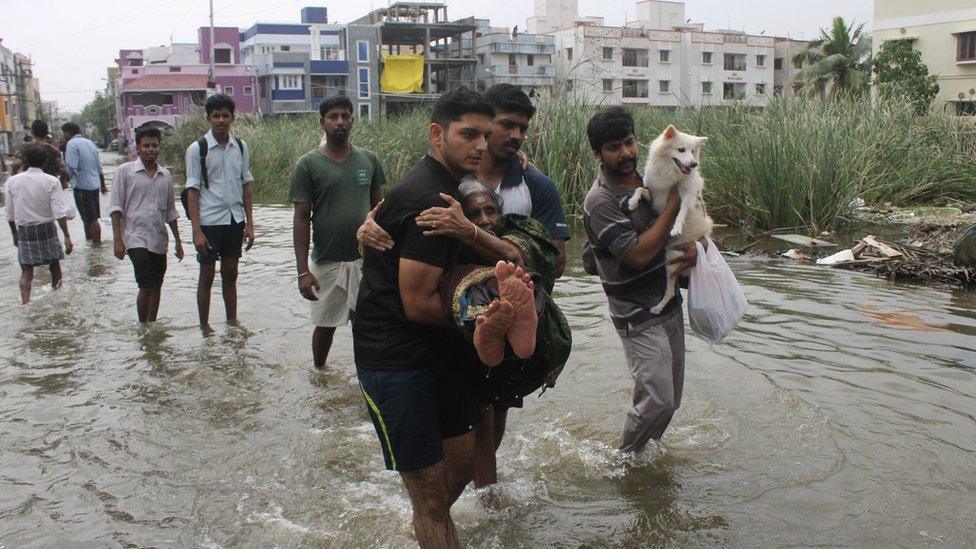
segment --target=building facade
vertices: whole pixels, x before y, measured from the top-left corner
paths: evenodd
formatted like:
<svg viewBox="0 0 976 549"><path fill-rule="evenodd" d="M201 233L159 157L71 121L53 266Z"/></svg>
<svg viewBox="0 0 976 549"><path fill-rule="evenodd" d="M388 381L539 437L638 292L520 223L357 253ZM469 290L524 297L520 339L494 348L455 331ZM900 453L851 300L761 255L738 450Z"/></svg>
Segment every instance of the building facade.
<svg viewBox="0 0 976 549"><path fill-rule="evenodd" d="M976 115L976 2L972 0L874 0L874 55L877 55L883 43L890 40L906 40L911 42L913 48L919 52L931 75L937 75L940 91L934 102L934 107L951 114L966 115Z"/></svg>
<svg viewBox="0 0 976 549"><path fill-rule="evenodd" d="M305 7L301 12L301 23L289 24L257 23L241 33L242 52L245 63L254 65L258 79L259 109L262 114L313 112L326 97L341 95L351 96L354 88L350 88L350 70L347 58L347 39L345 26L328 24L326 8Z"/></svg>
<svg viewBox="0 0 976 549"><path fill-rule="evenodd" d="M207 97L210 78L211 41L209 28L201 27L198 31L198 42L194 44L173 44L169 46L142 50L120 50L117 65L117 79L113 87L117 93L117 119L120 133L130 148L134 144L134 132L141 127L174 127L185 114L203 106ZM216 90L234 98L237 116L257 113L257 81L254 67L243 63L240 48L240 34L237 28L220 27L214 29L213 50Z"/></svg>
<svg viewBox="0 0 976 549"><path fill-rule="evenodd" d="M807 50L810 42L783 37L775 37L774 42L774 95L792 96L798 93L805 84L795 78L797 73L804 68L803 61L794 59L797 55Z"/></svg>
<svg viewBox="0 0 976 549"><path fill-rule="evenodd" d="M557 83L565 90L593 105L633 104L667 107L740 104L759 107L766 106L773 91L773 41L771 37L753 36L733 31L703 31L693 27L681 27L665 30L641 28L578 25L555 33Z"/></svg>
<svg viewBox="0 0 976 549"><path fill-rule="evenodd" d="M555 44L554 36L523 33L503 27L492 27L487 19L468 18L461 21L476 25L476 30L462 39L462 48L469 48L473 40L475 54L477 61L474 77L476 89L483 91L496 84L504 83L517 86L532 98L549 96L555 81L555 68L554 64Z"/></svg>

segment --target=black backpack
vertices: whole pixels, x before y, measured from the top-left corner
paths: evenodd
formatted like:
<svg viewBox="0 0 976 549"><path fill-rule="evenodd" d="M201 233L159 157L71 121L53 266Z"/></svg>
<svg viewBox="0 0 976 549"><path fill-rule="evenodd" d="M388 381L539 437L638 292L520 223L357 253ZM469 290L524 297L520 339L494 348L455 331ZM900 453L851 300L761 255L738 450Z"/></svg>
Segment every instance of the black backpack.
<svg viewBox="0 0 976 549"><path fill-rule="evenodd" d="M209 188L209 181L206 163L206 158L209 148L206 137L201 137L196 143L198 147L200 161L201 177L205 188ZM181 192L180 200L188 219L190 216L188 205L188 188L185 187ZM244 149L242 141L235 136L233 138L237 144L242 155L242 170L243 168L243 153ZM243 172L241 176L243 180Z"/></svg>

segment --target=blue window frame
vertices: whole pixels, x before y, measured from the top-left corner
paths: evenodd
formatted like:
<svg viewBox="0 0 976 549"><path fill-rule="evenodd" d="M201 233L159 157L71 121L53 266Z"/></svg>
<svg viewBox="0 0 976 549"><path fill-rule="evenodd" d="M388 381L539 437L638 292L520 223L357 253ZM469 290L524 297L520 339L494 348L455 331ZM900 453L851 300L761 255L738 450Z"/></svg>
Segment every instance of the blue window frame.
<svg viewBox="0 0 976 549"><path fill-rule="evenodd" d="M357 41L357 60L360 62L369 62L369 53L368 42L364 41Z"/></svg>
<svg viewBox="0 0 976 549"><path fill-rule="evenodd" d="M358 68L358 74L359 85L358 94L358 98L369 98L370 96L369 68Z"/></svg>

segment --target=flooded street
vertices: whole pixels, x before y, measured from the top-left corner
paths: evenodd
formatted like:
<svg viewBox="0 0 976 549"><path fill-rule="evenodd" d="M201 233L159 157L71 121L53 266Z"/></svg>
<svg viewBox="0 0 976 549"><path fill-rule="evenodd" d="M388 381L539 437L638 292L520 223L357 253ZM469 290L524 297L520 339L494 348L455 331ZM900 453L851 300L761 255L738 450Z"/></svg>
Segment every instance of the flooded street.
<svg viewBox="0 0 976 549"><path fill-rule="evenodd" d="M976 544L976 294L894 284L866 275L751 256L729 260L751 303L746 318L727 340L710 349L689 332L685 400L661 446L628 463L614 449L633 388L599 281L584 274L578 257L582 233L575 233L567 275L556 284L556 298L574 329L574 351L556 387L509 416L509 431L499 453L501 507L488 511L470 489L453 509L462 542L473 547L604 546L963 546ZM7 231L0 244L0 546L122 546L295 547L414 546L408 498L397 476L384 470L379 445L357 387L349 328L339 328L327 372L312 372L308 307L296 290L289 207L256 206L257 242L241 261L239 327L225 326L217 287L212 312L216 333L206 338L197 327L194 297L197 267L192 255L179 264L171 255L157 325L147 328L137 324L131 263L114 259L111 243L94 248L84 242L80 220L70 222L76 250L64 263L64 289L52 293L47 272L39 269L31 305L19 305L17 256ZM180 228L189 252L189 224L183 219Z"/></svg>

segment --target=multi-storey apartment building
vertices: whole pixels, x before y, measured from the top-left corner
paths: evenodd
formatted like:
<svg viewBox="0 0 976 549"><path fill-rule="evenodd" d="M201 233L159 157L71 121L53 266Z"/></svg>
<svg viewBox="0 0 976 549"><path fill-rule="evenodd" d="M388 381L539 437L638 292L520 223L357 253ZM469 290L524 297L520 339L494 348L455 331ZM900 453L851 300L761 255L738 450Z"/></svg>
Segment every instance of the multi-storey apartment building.
<svg viewBox="0 0 976 549"><path fill-rule="evenodd" d="M305 112L315 111L326 97L337 95L351 95L346 31L344 25L329 25L325 7L306 7L301 10L301 23L284 24L257 23L241 33L242 53L245 63L255 65L258 79L259 97L259 109L262 114Z"/></svg>
<svg viewBox="0 0 976 549"><path fill-rule="evenodd" d="M197 44L173 44L167 47L151 48L144 50L121 50L117 59L118 79L115 86L118 94L118 123L120 131L131 147L135 130L143 126L173 127L182 116L193 108L204 104L210 82L211 41L209 27L201 27L198 31ZM237 28L219 27L214 29L213 51L214 71L213 77L217 90L232 97L235 101L238 115L255 113L257 109L256 90L257 79L253 66L242 63L240 47L240 34Z"/></svg>
<svg viewBox="0 0 976 549"><path fill-rule="evenodd" d="M347 25L347 40L350 45L355 44L355 55L350 59L352 83L356 92L354 103L359 101L360 117L366 100L377 106L382 114L406 111L435 98L440 94L464 86L473 87L477 62L472 41L464 42L463 37L476 31L474 22L449 21L446 4L430 2L396 2L387 7L377 9ZM417 55L422 57L419 91L399 92L384 92L379 85L382 71L387 68L386 56Z"/></svg>
<svg viewBox="0 0 976 549"><path fill-rule="evenodd" d="M590 104L636 104L671 107L686 105L717 105L744 104L752 106L765 106L773 92L773 73L774 42L772 37L749 35L740 31L726 30L704 31L702 24L689 24L684 19L684 3L645 0L637 4L637 19L622 27L605 26L598 18L577 19L572 27L555 31L557 85ZM576 0L563 0L574 5Z"/></svg>
<svg viewBox="0 0 976 549"><path fill-rule="evenodd" d="M937 75L940 91L935 100L935 107L953 114L976 115L976 2L972 0L874 0L874 37L873 46L875 56L884 42L891 40L906 40L911 42L913 49L919 51L931 74Z"/></svg>
<svg viewBox="0 0 976 549"><path fill-rule="evenodd" d="M466 35L462 40L462 49L469 48L473 39L477 62L474 78L477 89L484 90L496 84L502 83L511 84L519 87L531 97L544 97L550 94L555 78L554 56L555 52L555 36L520 33L515 29L504 27L492 27L487 19L466 18L460 22L473 24L477 27L473 34Z"/></svg>

